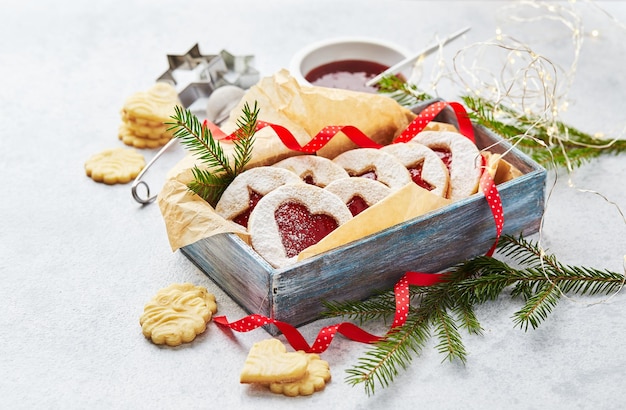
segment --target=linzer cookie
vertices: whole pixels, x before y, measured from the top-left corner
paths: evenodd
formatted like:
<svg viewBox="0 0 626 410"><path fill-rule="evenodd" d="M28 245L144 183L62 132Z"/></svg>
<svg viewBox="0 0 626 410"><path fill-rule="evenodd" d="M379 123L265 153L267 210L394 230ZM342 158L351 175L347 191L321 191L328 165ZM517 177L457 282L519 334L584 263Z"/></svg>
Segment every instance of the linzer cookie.
<svg viewBox="0 0 626 410"><path fill-rule="evenodd" d="M425 145L413 142L411 143L399 143L391 144L380 149L394 156L408 169L412 179L417 185L430 191L435 194L447 198L449 186L449 172L445 164L437 154Z"/></svg>
<svg viewBox="0 0 626 410"><path fill-rule="evenodd" d="M350 176L364 177L376 180L386 185L393 190L396 190L411 182L411 175L404 165L392 155L373 148L358 148L343 153L334 158L332 161L341 166L347 171Z"/></svg>
<svg viewBox="0 0 626 410"><path fill-rule="evenodd" d="M287 266L297 261L297 255L306 248L315 244L338 227L352 218L350 210L338 196L317 186L302 183L298 184L283 185L264 196L257 204L249 219L248 228L253 248L267 261L276 268Z"/></svg>
<svg viewBox="0 0 626 410"><path fill-rule="evenodd" d="M197 335L203 333L206 329L206 324L211 320L212 316L218 310L214 295L208 292L206 288L188 283L182 284L173 284L161 290L145 305L143 313L140 318L140 323L144 336L156 344L166 344L170 346L177 346L184 343L193 341Z"/></svg>
<svg viewBox="0 0 626 410"><path fill-rule="evenodd" d="M324 188L333 181L342 178L349 177L348 173L340 166L326 158L314 155L297 155L299 156L290 157L278 162L274 166L286 169L298 175L304 182Z"/></svg>
<svg viewBox="0 0 626 410"><path fill-rule="evenodd" d="M348 177L333 181L324 188L340 197L348 207L354 217L366 209L384 199L392 190L382 183L372 179L357 177Z"/></svg>
<svg viewBox="0 0 626 410"><path fill-rule="evenodd" d="M461 134L447 131L423 131L416 135L411 141L421 143L437 153L443 160L449 170L450 176L450 188L448 197L452 200L456 200L470 196L478 191L478 186L481 173L481 157L478 149L473 142Z"/></svg>
<svg viewBox="0 0 626 410"><path fill-rule="evenodd" d="M262 197L280 186L287 184L301 184L303 183L297 175L285 169L267 166L250 169L238 175L223 193L215 209L218 214L226 219L231 220L247 228L249 216L258 202Z"/></svg>

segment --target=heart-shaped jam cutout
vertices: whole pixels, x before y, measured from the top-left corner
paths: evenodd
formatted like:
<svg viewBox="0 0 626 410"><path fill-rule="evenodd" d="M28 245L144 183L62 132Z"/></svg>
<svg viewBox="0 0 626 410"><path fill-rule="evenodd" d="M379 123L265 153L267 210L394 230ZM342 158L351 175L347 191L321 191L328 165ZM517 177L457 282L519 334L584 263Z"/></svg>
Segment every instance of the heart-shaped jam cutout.
<svg viewBox="0 0 626 410"><path fill-rule="evenodd" d="M369 206L365 200L360 196L358 195L354 195L347 203L347 205L349 209L353 216L357 215L369 207Z"/></svg>
<svg viewBox="0 0 626 410"><path fill-rule="evenodd" d="M423 166L423 161L407 168L414 183L421 187L430 191L434 190L436 188L422 178Z"/></svg>
<svg viewBox="0 0 626 410"><path fill-rule="evenodd" d="M282 204L276 208L274 216L277 224L282 244L285 250L287 257L291 258L297 255L303 250L317 243L339 226L338 222L331 216L324 214L312 214L307 207L297 202L290 201Z"/></svg>
<svg viewBox="0 0 626 410"><path fill-rule="evenodd" d="M250 189L249 192L249 207L244 211L238 215L233 219L234 222L239 224L247 228L250 215L253 210L256 206L259 201L263 196L257 192Z"/></svg>

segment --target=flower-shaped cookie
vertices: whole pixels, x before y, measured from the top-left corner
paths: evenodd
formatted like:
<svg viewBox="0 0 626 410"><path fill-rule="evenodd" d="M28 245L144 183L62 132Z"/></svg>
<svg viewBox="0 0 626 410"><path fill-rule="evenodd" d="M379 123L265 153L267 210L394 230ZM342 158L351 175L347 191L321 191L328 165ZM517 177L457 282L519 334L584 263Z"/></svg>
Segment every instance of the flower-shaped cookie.
<svg viewBox="0 0 626 410"><path fill-rule="evenodd" d="M309 354L302 352L298 352L308 358L308 364L305 376L298 380L291 382L278 382L270 383L269 388L273 393L282 394L290 397L311 395L315 392L322 390L331 378L330 368L328 362L321 360L317 354Z"/></svg>
<svg viewBox="0 0 626 410"><path fill-rule="evenodd" d="M86 175L90 177L95 181L107 184L128 183L138 175L145 166L145 160L143 156L134 149L117 148L106 150L93 156L85 162L85 167Z"/></svg>
<svg viewBox="0 0 626 410"><path fill-rule="evenodd" d="M285 346L277 339L268 339L254 344L249 353L240 376L241 383L255 383L266 386L274 393L281 394L292 397L303 395L310 395L323 389L331 377L329 365L316 354L306 353L302 351L292 352L287 352Z"/></svg>
<svg viewBox="0 0 626 410"><path fill-rule="evenodd" d="M144 312L140 318L140 323L144 336L151 339L154 344L166 344L170 346L175 346L194 340L196 336L206 330L206 325L211 319L213 314L217 312L217 307L214 295L209 293L206 288L188 283L174 284L160 290L144 307Z"/></svg>

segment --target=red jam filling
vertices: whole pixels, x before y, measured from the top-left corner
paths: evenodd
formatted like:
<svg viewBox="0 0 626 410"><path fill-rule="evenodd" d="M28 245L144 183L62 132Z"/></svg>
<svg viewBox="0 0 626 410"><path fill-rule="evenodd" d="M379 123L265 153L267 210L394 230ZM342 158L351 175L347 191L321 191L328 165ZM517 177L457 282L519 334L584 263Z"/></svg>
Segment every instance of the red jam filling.
<svg viewBox="0 0 626 410"><path fill-rule="evenodd" d="M239 224L247 228L249 217L252 211L263 196L260 194L252 190L249 190L249 207L244 211L238 215L233 219L234 222Z"/></svg>
<svg viewBox="0 0 626 410"><path fill-rule="evenodd" d="M422 162L407 168L414 183L421 187L430 191L434 189L435 187L429 183L423 180L422 176L423 166L423 162Z"/></svg>
<svg viewBox="0 0 626 410"><path fill-rule="evenodd" d="M275 211L275 219L277 223L281 240L287 256L290 258L295 256L308 247L314 245L338 227L337 221L331 216L324 214L311 214L307 207L301 204L294 202L287 202L280 205Z"/></svg>
<svg viewBox="0 0 626 410"><path fill-rule="evenodd" d="M348 201L347 205L349 209L353 216L357 215L369 207L369 206L366 202L361 196L355 195Z"/></svg>
<svg viewBox="0 0 626 410"><path fill-rule="evenodd" d="M351 174L351 176L356 177L361 177L370 179L375 180L377 180L377 175L375 171L369 170L371 171L366 171L360 174Z"/></svg>
<svg viewBox="0 0 626 410"><path fill-rule="evenodd" d="M316 183L312 175L305 175L303 179L304 182L310 185L316 185Z"/></svg>
<svg viewBox="0 0 626 410"><path fill-rule="evenodd" d="M432 148L432 149L440 158L443 162L449 171L450 170L452 159L452 155L451 151L445 148Z"/></svg>

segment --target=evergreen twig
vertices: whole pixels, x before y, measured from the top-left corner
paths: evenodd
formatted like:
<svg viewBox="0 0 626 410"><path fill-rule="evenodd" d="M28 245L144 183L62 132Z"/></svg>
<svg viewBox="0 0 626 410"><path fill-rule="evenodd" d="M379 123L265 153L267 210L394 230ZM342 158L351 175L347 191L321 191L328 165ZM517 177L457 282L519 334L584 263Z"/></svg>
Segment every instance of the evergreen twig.
<svg viewBox="0 0 626 410"><path fill-rule="evenodd" d="M516 146L546 168L563 167L568 169L579 167L592 159L604 154L626 153L626 140L620 139L611 140L595 137L559 121L544 122L537 116L522 114L513 109L502 104L497 104L482 97L460 96L461 99L468 110L468 114L473 121L491 130ZM394 99L400 104L407 107L411 107L433 97L428 94L420 91L415 84L410 84L395 76L391 75L383 78L379 83L379 91ZM498 111L498 118L493 114Z"/></svg>
<svg viewBox="0 0 626 410"><path fill-rule="evenodd" d="M464 363L467 355L459 330L463 328L470 334L480 334L482 329L474 313L475 306L497 299L505 290L509 290L512 298L521 298L524 304L513 316L513 324L526 332L529 327L534 329L544 322L564 294L589 295L609 294L621 289L625 279L623 274L590 268L565 265L557 261L554 255L545 254L536 243L522 237L504 236L499 241L499 254L520 266L514 267L494 257L481 256L466 261L454 267L441 282L429 287L410 287L412 303L406 323L401 327L395 328L382 340L372 345L355 366L347 370L347 382L352 385L363 384L367 395L374 394L376 386L388 387L401 369L406 369L415 356L419 356L430 337L437 337L436 349L444 355L444 360L458 360ZM395 313L394 293L389 290L364 301L326 304L326 316L347 316L365 321L392 317Z"/></svg>
<svg viewBox="0 0 626 410"><path fill-rule="evenodd" d="M173 130L173 136L181 141L189 151L197 155L198 158L207 168L192 167L193 180L187 185L189 189L214 206L219 200L224 191L237 175L241 173L251 158L259 109L256 102L251 110L246 102L242 110L242 115L237 121L238 128L232 141L234 150L234 167L224 151L219 141L214 138L208 127L203 126L198 119L190 110L177 106L171 122L167 122L168 130Z"/></svg>

